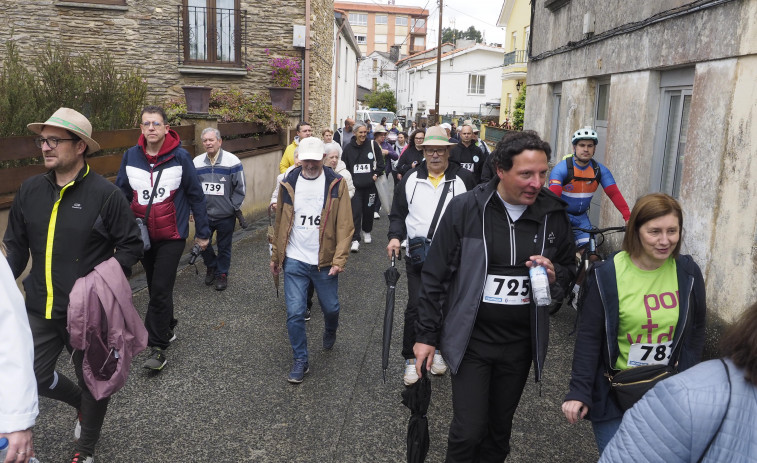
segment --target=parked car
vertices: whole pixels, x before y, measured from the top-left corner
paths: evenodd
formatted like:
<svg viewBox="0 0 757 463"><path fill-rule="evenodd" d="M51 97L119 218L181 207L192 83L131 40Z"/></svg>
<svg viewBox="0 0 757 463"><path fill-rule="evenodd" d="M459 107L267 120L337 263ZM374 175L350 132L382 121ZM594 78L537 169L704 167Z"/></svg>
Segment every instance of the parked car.
<svg viewBox="0 0 757 463"><path fill-rule="evenodd" d="M372 109L366 110L358 110L356 113L356 120L363 121L363 123L366 119L370 119L372 123L372 129L374 130L381 123L382 118L386 117L386 121L387 129L391 128L391 125L394 119L399 119L395 113L385 110Z"/></svg>

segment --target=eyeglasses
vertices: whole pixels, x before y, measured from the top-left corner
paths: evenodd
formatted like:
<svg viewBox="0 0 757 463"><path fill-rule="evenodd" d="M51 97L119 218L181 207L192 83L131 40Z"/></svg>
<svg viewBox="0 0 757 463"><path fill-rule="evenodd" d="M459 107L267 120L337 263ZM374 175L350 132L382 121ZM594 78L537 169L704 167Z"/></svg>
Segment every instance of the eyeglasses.
<svg viewBox="0 0 757 463"><path fill-rule="evenodd" d="M420 142L424 141L425 137L417 137L413 140L418 141L422 141Z"/></svg>
<svg viewBox="0 0 757 463"><path fill-rule="evenodd" d="M425 155L435 155L433 154L440 155L440 156L446 154L446 149L444 148L426 148L423 150Z"/></svg>
<svg viewBox="0 0 757 463"><path fill-rule="evenodd" d="M150 126L154 126L156 129L162 127L164 124L162 122L154 121L146 121L141 123L141 125L145 128L150 128Z"/></svg>
<svg viewBox="0 0 757 463"><path fill-rule="evenodd" d="M72 138L54 138L56 137L46 138L39 137L35 139L35 143L38 148L42 148L45 143L52 149L56 149L60 141L77 141L80 139Z"/></svg>

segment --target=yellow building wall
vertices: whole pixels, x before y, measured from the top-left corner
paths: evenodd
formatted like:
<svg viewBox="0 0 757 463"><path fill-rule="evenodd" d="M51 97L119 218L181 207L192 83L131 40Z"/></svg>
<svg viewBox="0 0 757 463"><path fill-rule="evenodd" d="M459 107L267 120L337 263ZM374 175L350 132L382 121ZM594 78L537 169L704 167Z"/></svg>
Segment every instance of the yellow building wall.
<svg viewBox="0 0 757 463"><path fill-rule="evenodd" d="M513 32L517 32L516 50L524 50L528 47L526 34L526 30L530 24L530 4L528 0L515 0L512 9L506 25L506 37L505 49L509 51L514 51L511 42ZM522 80L525 84L525 78L518 79L502 80L501 101L499 119L500 124L504 122L506 117L512 121L512 111L514 103L517 98L518 92L516 88L517 81ZM525 66L511 66L506 67L504 71L508 72L519 71L526 72ZM513 94L508 108L508 94Z"/></svg>

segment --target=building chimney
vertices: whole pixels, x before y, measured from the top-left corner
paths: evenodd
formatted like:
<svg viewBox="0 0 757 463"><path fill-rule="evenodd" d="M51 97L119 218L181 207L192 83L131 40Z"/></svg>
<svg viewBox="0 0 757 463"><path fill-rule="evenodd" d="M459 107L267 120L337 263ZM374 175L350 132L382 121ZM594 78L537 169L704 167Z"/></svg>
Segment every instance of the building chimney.
<svg viewBox="0 0 757 463"><path fill-rule="evenodd" d="M395 63L399 60L400 50L400 46L398 45L392 45L390 48L390 54L389 58L391 62Z"/></svg>

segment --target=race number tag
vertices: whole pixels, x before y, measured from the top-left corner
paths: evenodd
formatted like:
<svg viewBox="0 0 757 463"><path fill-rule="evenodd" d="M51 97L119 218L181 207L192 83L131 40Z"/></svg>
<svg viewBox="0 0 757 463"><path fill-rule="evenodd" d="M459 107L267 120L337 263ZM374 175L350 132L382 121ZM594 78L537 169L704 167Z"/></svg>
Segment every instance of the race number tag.
<svg viewBox="0 0 757 463"><path fill-rule="evenodd" d="M203 191L207 195L217 195L221 196L224 195L224 184L220 183L202 182Z"/></svg>
<svg viewBox="0 0 757 463"><path fill-rule="evenodd" d="M312 230L316 230L319 228L321 220L321 215L311 216L301 215L298 216L295 224L295 228L299 230L303 230L307 231Z"/></svg>
<svg viewBox="0 0 757 463"><path fill-rule="evenodd" d="M158 186L158 188L154 190L154 202L159 203L165 199L169 196L170 192L167 188ZM145 205L149 203L151 190L147 189L141 190L141 197L140 204Z"/></svg>
<svg viewBox="0 0 757 463"><path fill-rule="evenodd" d="M511 276L487 275L486 281L483 293L483 302L502 305L522 305L530 303L531 297L530 281L528 276Z"/></svg>
<svg viewBox="0 0 757 463"><path fill-rule="evenodd" d="M471 172L475 171L474 170L474 163L461 163L461 166Z"/></svg>
<svg viewBox="0 0 757 463"><path fill-rule="evenodd" d="M371 171L371 164L356 164L354 167L354 173L357 174L366 173L370 173Z"/></svg>
<svg viewBox="0 0 757 463"><path fill-rule="evenodd" d="M666 343L656 344L651 344L635 343L630 346L628 358L628 367L648 365L660 365L658 364L668 365L672 351L672 340Z"/></svg>

